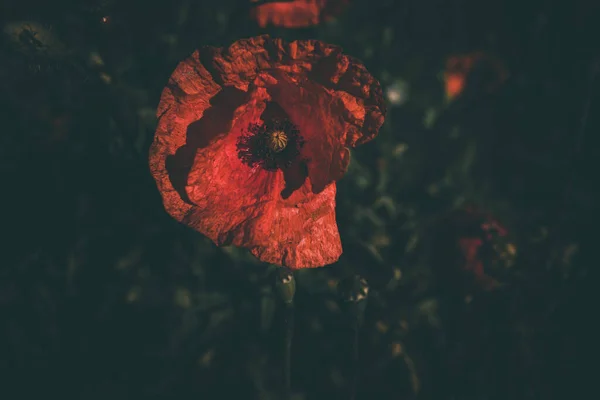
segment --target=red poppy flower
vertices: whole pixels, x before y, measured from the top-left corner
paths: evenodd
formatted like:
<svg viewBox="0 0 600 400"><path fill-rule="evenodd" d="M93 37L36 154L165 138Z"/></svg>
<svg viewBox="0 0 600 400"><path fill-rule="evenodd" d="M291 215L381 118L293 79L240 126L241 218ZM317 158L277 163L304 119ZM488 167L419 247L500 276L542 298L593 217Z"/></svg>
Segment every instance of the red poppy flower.
<svg viewBox="0 0 600 400"><path fill-rule="evenodd" d="M497 270L493 267L510 265L511 258L515 255L516 249L514 245L505 241L508 231L491 215L472 208L468 208L453 213L439 225L435 251L439 253L439 259L436 264L445 279L457 279L471 289L473 283L478 287L488 290L496 288L500 283L490 275L490 269ZM456 260L455 269L449 265L448 260Z"/></svg>
<svg viewBox="0 0 600 400"><path fill-rule="evenodd" d="M262 261L294 268L317 267L336 262L342 251L335 216L335 181L343 176L349 163L349 148L373 139L383 122L385 112L380 85L359 61L341 53L341 48L313 40L306 40L289 43L265 35L238 41L228 48L203 47L177 66L162 94L157 112L158 124L150 155L150 168L162 195L165 208L175 219L203 233L219 245L231 244L247 248Z"/></svg>
<svg viewBox="0 0 600 400"><path fill-rule="evenodd" d="M482 239L478 238L459 238L459 247L464 258L464 264L463 266L464 270L471 273L476 281L485 289L493 289L498 283L496 280L486 274L484 268L484 264L479 255L481 249L483 245Z"/></svg>
<svg viewBox="0 0 600 400"><path fill-rule="evenodd" d="M449 57L446 62L446 67L444 73L444 79L446 95L447 99L453 99L464 92L468 80L473 71L477 69L490 73L491 76L486 77L484 84L486 90L490 91L494 90L507 79L508 73L503 64L496 58L483 52L476 52L468 54Z"/></svg>
<svg viewBox="0 0 600 400"><path fill-rule="evenodd" d="M261 27L265 27L270 24L290 28L296 28L305 27L318 24L323 21L329 20L334 16L340 13L343 8L347 3L347 0L290 0L272 1L250 0L254 3L258 3L251 10L251 17L255 19Z"/></svg>
<svg viewBox="0 0 600 400"><path fill-rule="evenodd" d="M464 271L472 275L475 281L483 288L489 290L494 288L499 285L498 281L487 274L485 266L491 262L493 262L497 255L498 246L496 244L496 239L506 236L509 232L491 215L469 208L462 215L462 221L458 223L462 228L461 237L458 238L458 246L462 255L463 263L462 267Z"/></svg>

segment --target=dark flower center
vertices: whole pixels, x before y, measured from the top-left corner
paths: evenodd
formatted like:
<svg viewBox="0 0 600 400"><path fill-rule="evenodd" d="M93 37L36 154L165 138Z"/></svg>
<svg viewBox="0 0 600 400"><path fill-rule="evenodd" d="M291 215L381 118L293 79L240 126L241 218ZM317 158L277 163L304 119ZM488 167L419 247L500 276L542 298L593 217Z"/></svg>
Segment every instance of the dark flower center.
<svg viewBox="0 0 600 400"><path fill-rule="evenodd" d="M260 124L250 124L245 132L238 138L237 143L238 156L245 164L251 167L258 166L270 171L288 167L296 160L304 143L297 127L292 122L287 119L273 119Z"/></svg>

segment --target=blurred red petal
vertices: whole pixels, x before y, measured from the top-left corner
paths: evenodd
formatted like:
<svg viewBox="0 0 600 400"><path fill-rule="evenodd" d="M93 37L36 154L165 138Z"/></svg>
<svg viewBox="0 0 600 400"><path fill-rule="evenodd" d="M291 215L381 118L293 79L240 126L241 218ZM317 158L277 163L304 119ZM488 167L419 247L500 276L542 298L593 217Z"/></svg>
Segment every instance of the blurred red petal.
<svg viewBox="0 0 600 400"><path fill-rule="evenodd" d="M503 236L507 235L508 231L491 215L471 207L457 214L457 222L463 236L458 239L458 246L463 257L463 262L462 267L464 271L470 273L478 284L486 290L492 289L500 284L493 277L489 276L484 264L485 257L481 254L481 250L484 245L491 243L494 235Z"/></svg>
<svg viewBox="0 0 600 400"><path fill-rule="evenodd" d="M268 25L280 26L290 28L297 28L311 26L330 19L341 11L347 3L347 0L293 0L291 1L272 1L254 6L251 10L251 17L255 19L259 25L264 28Z"/></svg>
<svg viewBox="0 0 600 400"><path fill-rule="evenodd" d="M473 53L451 56L446 61L444 74L444 78L446 97L451 100L463 93L466 87L469 82L469 78L473 70L476 68L482 67L492 72L493 78L486 82L484 89L490 92L496 90L508 77L508 72L501 60L489 54L481 52L473 52Z"/></svg>

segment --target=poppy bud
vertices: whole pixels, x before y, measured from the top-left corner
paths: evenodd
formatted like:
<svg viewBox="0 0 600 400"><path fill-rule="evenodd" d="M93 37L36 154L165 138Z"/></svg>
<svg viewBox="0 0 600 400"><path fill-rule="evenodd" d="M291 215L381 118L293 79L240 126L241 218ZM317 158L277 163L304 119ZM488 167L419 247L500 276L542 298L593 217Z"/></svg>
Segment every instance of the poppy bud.
<svg viewBox="0 0 600 400"><path fill-rule="evenodd" d="M276 280L276 285L280 295L284 302L289 305L293 303L296 288L295 281L292 271L286 268L279 268L277 273Z"/></svg>
<svg viewBox="0 0 600 400"><path fill-rule="evenodd" d="M342 298L350 307L351 312L353 313L359 324L362 324L367 302L369 287L367 281L363 278L357 275L352 278L344 282L340 283L339 292Z"/></svg>

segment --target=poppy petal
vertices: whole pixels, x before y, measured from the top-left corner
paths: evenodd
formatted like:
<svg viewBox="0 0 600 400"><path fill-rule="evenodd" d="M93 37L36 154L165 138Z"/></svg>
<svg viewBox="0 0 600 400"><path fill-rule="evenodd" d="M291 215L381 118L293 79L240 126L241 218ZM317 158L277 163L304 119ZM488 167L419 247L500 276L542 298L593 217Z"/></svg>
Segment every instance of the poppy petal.
<svg viewBox="0 0 600 400"><path fill-rule="evenodd" d="M327 185L343 175L343 171L338 170L340 163L334 163L332 159L344 151L345 123L341 117L342 105L323 88L309 81L297 84L285 73L277 72L276 81L267 86L270 95L284 110L294 124L298 126L303 137L306 142L302 152L303 157L307 160L308 171L315 193L322 191Z"/></svg>
<svg viewBox="0 0 600 400"><path fill-rule="evenodd" d="M186 142L186 129L188 124L200 118L207 109L211 107L209 100L222 89L213 80L210 74L199 61L199 55L197 51L192 56L180 63L171 76L167 85L163 91L157 111L158 123L154 141L149 152L149 165L163 199L163 202L167 212L180 221L192 206L182 198L180 191L176 190L166 165L166 157L173 156Z"/></svg>

